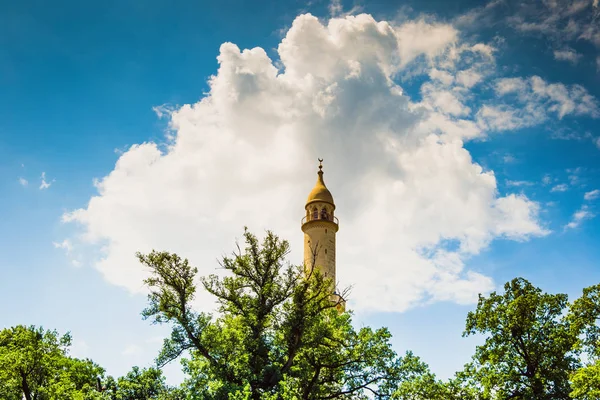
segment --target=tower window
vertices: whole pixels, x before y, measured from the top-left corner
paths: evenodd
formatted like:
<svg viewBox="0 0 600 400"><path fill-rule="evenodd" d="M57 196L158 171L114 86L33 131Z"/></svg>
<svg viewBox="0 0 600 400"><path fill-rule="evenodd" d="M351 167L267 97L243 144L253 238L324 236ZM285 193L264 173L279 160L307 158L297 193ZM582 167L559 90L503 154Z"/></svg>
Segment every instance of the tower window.
<svg viewBox="0 0 600 400"><path fill-rule="evenodd" d="M325 229L325 234L327 234L327 229Z"/></svg>
<svg viewBox="0 0 600 400"><path fill-rule="evenodd" d="M325 249L325 254L327 254L327 249Z"/></svg>
<svg viewBox="0 0 600 400"><path fill-rule="evenodd" d="M312 219L316 220L317 218L318 220L318 211L315 207L313 210L313 215Z"/></svg>

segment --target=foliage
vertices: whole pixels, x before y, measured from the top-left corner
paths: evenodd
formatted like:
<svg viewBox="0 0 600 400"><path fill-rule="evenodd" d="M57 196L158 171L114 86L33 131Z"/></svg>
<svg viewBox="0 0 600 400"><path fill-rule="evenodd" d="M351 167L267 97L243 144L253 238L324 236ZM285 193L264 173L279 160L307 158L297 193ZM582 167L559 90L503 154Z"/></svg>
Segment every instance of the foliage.
<svg viewBox="0 0 600 400"><path fill-rule="evenodd" d="M156 323L169 323L173 329L156 359L158 368L134 368L123 377L104 379L104 370L93 362L67 356L72 337L38 327L20 325L0 331L0 399L5 400L259 400L342 399L448 400L559 400L564 399L595 400L600 398L600 285L584 288L582 296L570 304L565 294L546 294L524 279L517 278L505 284L503 293L480 294L476 309L468 314L463 336L478 334L485 335L485 343L477 347L471 363L449 380L439 380L424 362L410 351L401 357L396 356L390 345L391 335L387 329L353 328L350 312L337 312L342 298L332 295L333 282L323 277L314 266L315 254L312 265L296 267L285 262L290 246L269 231L262 243L245 229L245 250L238 248L231 257L224 257L221 264L228 276L197 277L197 269L175 254L155 251L137 258L152 271L146 282L150 289L149 303L142 315ZM182 363L187 378L180 388L168 387L160 367L183 355ZM215 315L196 312L192 306L198 288L213 295L219 307Z"/></svg>
<svg viewBox="0 0 600 400"><path fill-rule="evenodd" d="M186 398L179 390L167 386L161 370L156 368L141 369L135 365L124 377L120 377L116 380L111 377L108 378L104 388L104 392L105 398L112 400L177 400Z"/></svg>
<svg viewBox="0 0 600 400"><path fill-rule="evenodd" d="M487 400L490 398L484 395L478 386L470 379L470 375L464 371L457 373L455 377L445 382L437 379L435 375L431 372L428 365L412 354L412 352L408 352L402 361L404 365L405 374L393 396L393 399L406 400Z"/></svg>
<svg viewBox="0 0 600 400"><path fill-rule="evenodd" d="M47 331L42 328L20 326L5 329L0 332L0 398L8 400L19 400L23 398L27 400L66 399L70 400L89 398L91 393L95 390L97 378L103 375L104 370L89 360L81 360L68 357L67 350L72 341L69 333L60 337L56 331Z"/></svg>
<svg viewBox="0 0 600 400"><path fill-rule="evenodd" d="M574 301L570 309L569 318L572 328L573 334L578 336L577 348L584 352L588 361L578 370L571 376L571 386L573 390L570 395L575 399L590 400L600 398L600 328L597 323L600 316L600 284L583 289L583 294L580 298Z"/></svg>
<svg viewBox="0 0 600 400"><path fill-rule="evenodd" d="M595 400L600 399L600 362L596 361L596 362L583 367L575 372L572 377L572 386L573 390L571 393L571 397L575 399L588 400Z"/></svg>
<svg viewBox="0 0 600 400"><path fill-rule="evenodd" d="M517 278L505 284L503 294L491 293L487 298L480 295L476 311L468 313L464 336L479 333L488 335L484 344L476 348L472 368L473 376L482 386L485 394L495 399L568 399L570 390L569 377L580 365L575 347L577 340L577 334L565 313L568 304L566 294L546 294L522 278Z"/></svg>
<svg viewBox="0 0 600 400"><path fill-rule="evenodd" d="M219 313L216 317L194 311L191 305L196 291L195 276L198 270L175 254L154 251L147 255L138 254L140 261L151 269L152 275L146 282L150 289L149 304L143 315L157 323L169 323L173 326L171 337L166 340L157 361L162 365L189 351L192 359L185 361L185 368L190 377L186 384L195 399L305 399L364 398L369 394L382 398L391 396L401 375L401 362L390 347L388 330L364 328L357 331L352 326L349 312L340 314L335 310L340 301L331 301L332 282L323 278L314 267L308 266L309 275L305 277L303 268L284 264L289 250L289 244L268 232L261 246L256 237L246 230L244 236L247 247L243 253L239 247L232 257L225 257L220 265L230 274L223 279L213 275L201 280L203 288L215 297L219 305Z"/></svg>

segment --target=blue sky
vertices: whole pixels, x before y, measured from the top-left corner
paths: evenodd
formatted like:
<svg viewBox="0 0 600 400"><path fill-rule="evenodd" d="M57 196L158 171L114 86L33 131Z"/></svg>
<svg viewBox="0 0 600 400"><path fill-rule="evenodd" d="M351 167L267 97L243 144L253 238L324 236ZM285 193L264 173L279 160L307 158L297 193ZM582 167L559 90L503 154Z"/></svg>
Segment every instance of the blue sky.
<svg viewBox="0 0 600 400"><path fill-rule="evenodd" d="M598 5L590 1L506 2L262 2L111 2L100 5L77 2L2 3L0 17L0 250L0 327L30 323L73 333L75 355L90 357L118 376L134 365L149 366L167 330L140 320L146 299L133 252L153 248L177 251L199 265L202 273L214 273L217 258L231 249L245 225L258 232L268 227L291 241L296 263L302 247L300 220L306 195L314 183L317 157L325 157L325 179L336 200L341 226L338 236L338 274L343 285L352 285L356 323L390 327L398 353L411 349L444 378L467 362L478 339L461 337L465 318L478 292L491 290L518 275L547 290L577 296L583 287L600 282L599 218L600 186L600 41ZM170 365L167 372L172 383L181 379L178 365ZM207 298L199 298L198 308L211 309Z"/></svg>

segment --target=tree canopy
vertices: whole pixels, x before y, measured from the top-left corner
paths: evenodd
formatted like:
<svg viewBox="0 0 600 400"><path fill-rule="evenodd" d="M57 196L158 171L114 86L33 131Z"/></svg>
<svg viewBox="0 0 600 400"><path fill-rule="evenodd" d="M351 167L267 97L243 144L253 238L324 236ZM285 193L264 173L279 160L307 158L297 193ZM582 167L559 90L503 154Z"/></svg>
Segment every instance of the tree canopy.
<svg viewBox="0 0 600 400"><path fill-rule="evenodd" d="M255 236L245 230L246 248L224 258L221 264L228 274L225 278L214 275L201 279L202 287L216 298L219 312L216 316L193 311L192 304L196 292L195 279L197 269L175 254L156 252L138 256L141 262L151 269L152 275L146 282L151 289L148 306L143 315L157 323L170 323L173 327L171 337L166 340L157 361L160 366L189 351L191 357L185 364L190 377L186 383L196 398L226 399L232 397L242 399L316 399L359 398L370 393L376 396L391 395L402 372L402 360L397 358L389 342L390 334L387 329L353 328L349 313L338 313L335 302L331 300L331 282L321 276L316 268L308 269L313 272L305 278L304 267L295 267L284 262L290 245L268 232L261 246Z"/></svg>
<svg viewBox="0 0 600 400"><path fill-rule="evenodd" d="M339 312L341 298L331 296L334 283L324 278L313 265L292 265L288 262L289 244L269 231L262 242L245 229L243 249L239 247L219 263L225 274L199 277L197 268L174 253L154 251L136 256L150 270L148 305L142 313L144 319L171 326L171 335L166 338L153 366L134 367L123 377L105 376L104 369L90 360L83 360L68 356L72 336L33 326L17 326L0 331L0 400L185 400L206 399L222 400L381 399L412 400L560 400L564 399L597 400L600 396L600 285L584 288L581 296L570 303L566 294L548 294L521 277L505 283L503 292L480 295L476 308L467 315L464 336L482 335L485 343L476 347L472 360L450 379L439 380L424 361L409 351L403 356L396 355L390 343L391 335L387 328L353 327L351 312ZM168 386L161 366L179 359L187 379L178 387ZM213 314L195 310L196 295L201 289L212 295L217 306Z"/></svg>
<svg viewBox="0 0 600 400"><path fill-rule="evenodd" d="M0 398L8 400L20 400L24 398L28 400L65 399L84 399L88 393L93 392L97 383L97 379L103 376L104 370L89 360L84 360L68 357L67 350L71 343L71 338L69 334L61 336L55 331L45 330L40 327L18 325L14 327L0 331Z"/></svg>

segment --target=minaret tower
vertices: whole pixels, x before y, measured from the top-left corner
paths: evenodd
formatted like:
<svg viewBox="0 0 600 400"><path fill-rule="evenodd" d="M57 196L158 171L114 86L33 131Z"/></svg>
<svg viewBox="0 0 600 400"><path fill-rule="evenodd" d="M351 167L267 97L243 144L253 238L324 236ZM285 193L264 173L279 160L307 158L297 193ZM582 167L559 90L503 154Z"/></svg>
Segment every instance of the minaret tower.
<svg viewBox="0 0 600 400"><path fill-rule="evenodd" d="M332 293L336 293L336 233L339 227L339 220L334 216L335 206L333 198L330 192L325 185L323 178L322 163L323 159L319 159L319 168L317 181L315 186L310 193L305 206L306 214L302 221L302 230L304 233L304 263L307 274L313 268L317 268L325 278L332 279L333 283Z"/></svg>

